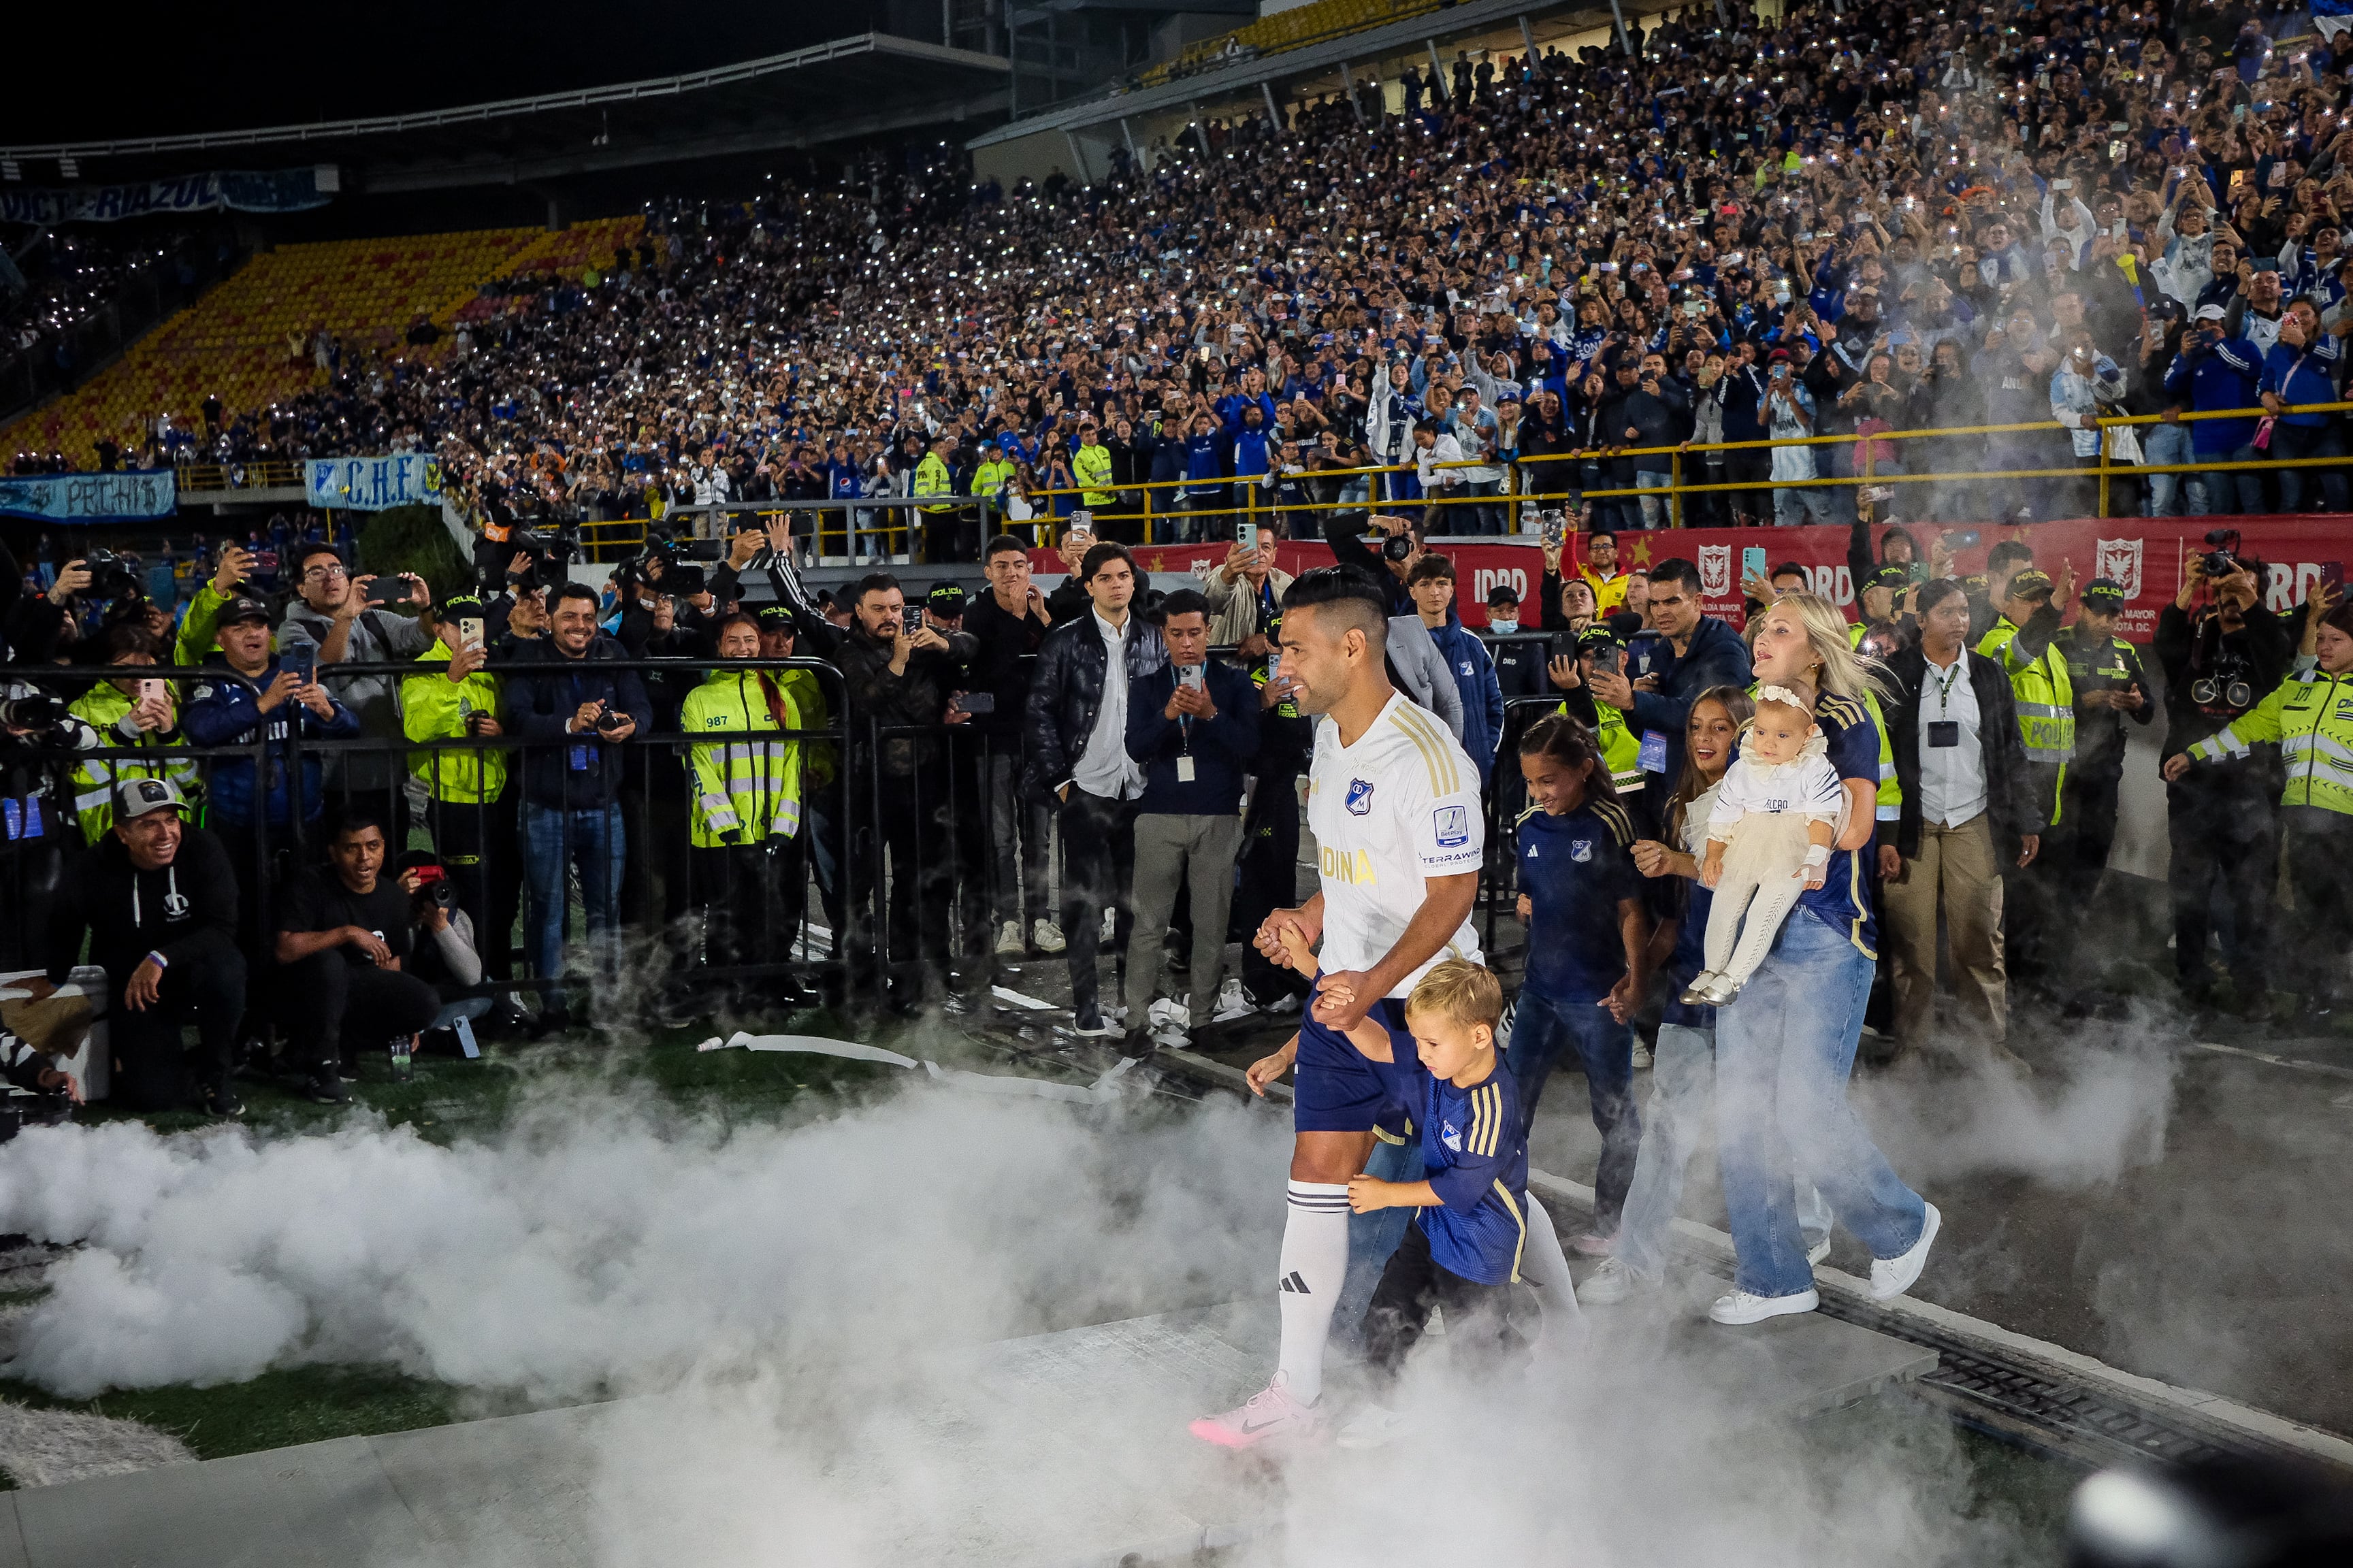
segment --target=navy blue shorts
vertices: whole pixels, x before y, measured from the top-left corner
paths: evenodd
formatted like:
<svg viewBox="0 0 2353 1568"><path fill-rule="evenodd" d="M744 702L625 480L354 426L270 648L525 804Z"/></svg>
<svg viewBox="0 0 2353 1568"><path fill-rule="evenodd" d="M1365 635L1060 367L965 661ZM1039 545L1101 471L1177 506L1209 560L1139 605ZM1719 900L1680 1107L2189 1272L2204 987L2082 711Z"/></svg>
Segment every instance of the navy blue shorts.
<svg viewBox="0 0 2353 1568"><path fill-rule="evenodd" d="M1389 1065L1369 1061L1342 1035L1334 1033L1312 1016L1312 992L1302 1015L1294 1071L1294 1131L1370 1131L1380 1126L1397 1132L1408 1125L1397 1074ZM1410 1064L1418 1060L1415 1045L1406 1025L1402 999L1384 998L1376 1003L1366 1016L1386 1029L1398 1059Z"/></svg>

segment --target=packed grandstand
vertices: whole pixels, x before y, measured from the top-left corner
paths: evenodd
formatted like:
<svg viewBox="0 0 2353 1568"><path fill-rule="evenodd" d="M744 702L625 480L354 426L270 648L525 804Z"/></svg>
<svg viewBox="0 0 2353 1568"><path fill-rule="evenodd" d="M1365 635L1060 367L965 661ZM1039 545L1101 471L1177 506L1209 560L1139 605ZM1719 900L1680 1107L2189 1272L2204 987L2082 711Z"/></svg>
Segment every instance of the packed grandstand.
<svg viewBox="0 0 2353 1568"><path fill-rule="evenodd" d="M1417 60L1340 93L1208 115L1146 147L1114 146L1097 178L1000 184L944 142L860 153L830 180L767 181L736 199L670 199L552 237L514 230L280 248L82 388L18 424L17 447L85 468L103 440L130 466L434 450L470 513L619 518L712 491L714 463L734 500L855 497L897 487L942 434L958 485L1067 511L1086 499L1072 467L1083 422L1095 421L1117 485L1203 476L1183 452L1196 399L1222 441L1218 475L1274 483L1286 463L1236 440L1235 408L1263 395L1262 425L1303 444L1293 471L1412 460L1403 432L1442 394L1476 387L1499 461L1630 444L1592 419L1615 388L1589 374L1626 352L1661 354L1678 439L1762 439L1781 433L1737 371L1782 349L1889 359L1813 433L2069 422L2055 384L2073 324L2089 333L2080 412L2158 413L2188 314L2213 304L2263 351L2288 300L2308 294L2338 337L2340 205L2353 199L2337 119L2353 40L2334 27L2275 50L2266 32L2288 14L2188 5L1945 14L1895 5L1682 12L1575 47ZM2064 469L2084 452L2080 432L2056 427L1993 437L1988 468ZM1977 468L1988 444L1960 440L1880 466ZM2031 514L2092 510L2057 484L2002 497ZM2156 475L2151 501L2196 500Z"/></svg>

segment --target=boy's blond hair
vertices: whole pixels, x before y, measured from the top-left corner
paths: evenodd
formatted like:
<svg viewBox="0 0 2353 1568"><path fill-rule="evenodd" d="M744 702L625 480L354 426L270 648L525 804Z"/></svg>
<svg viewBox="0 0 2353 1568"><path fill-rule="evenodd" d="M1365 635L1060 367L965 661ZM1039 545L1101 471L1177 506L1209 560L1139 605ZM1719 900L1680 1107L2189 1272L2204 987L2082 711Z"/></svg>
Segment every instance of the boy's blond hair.
<svg viewBox="0 0 2353 1568"><path fill-rule="evenodd" d="M1462 958L1451 958L1435 964L1416 985L1405 1002L1408 1019L1418 1014L1440 1014L1464 1026L1484 1025L1492 1030L1499 1022L1504 1009L1501 983L1489 969Z"/></svg>

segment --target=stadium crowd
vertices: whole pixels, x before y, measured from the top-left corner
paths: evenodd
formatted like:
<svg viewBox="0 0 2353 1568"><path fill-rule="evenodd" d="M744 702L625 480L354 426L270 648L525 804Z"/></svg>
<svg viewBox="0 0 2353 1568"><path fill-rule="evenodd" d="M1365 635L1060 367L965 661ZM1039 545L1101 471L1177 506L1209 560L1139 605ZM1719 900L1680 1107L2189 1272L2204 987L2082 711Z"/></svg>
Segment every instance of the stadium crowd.
<svg viewBox="0 0 2353 1568"><path fill-rule="evenodd" d="M210 423L180 450L225 459L437 447L478 516L629 516L707 500L982 495L1007 517L1110 506L1145 481L1179 482L1188 531L1240 505L1366 500L1372 487L1330 470L1392 464L1379 496L1408 502L1434 489L1464 504L1442 532L1497 531L1512 521L1502 495L1661 487L1679 443L1854 436L1853 442L1694 455L1684 478L1734 487L1689 499L1686 521L1848 520L1855 489L1787 481L1873 473L2051 471L1947 498L1934 486L1871 486L1876 515L2084 515L2098 500L2086 465L2199 465L2342 453L2342 415L2278 409L2337 401L2344 374L2345 100L2353 39L2336 25L2277 44L2265 31L2302 14L2189 0L2173 5L1997 7L1955 16L1894 5L1672 13L1630 58L1614 48L1455 63L1450 79L1408 73L1400 115L1370 94L1208 123L1087 185L979 186L945 150L740 202L658 203L638 242L582 277L500 279L497 314L459 326L443 350L399 345L342 356L321 391ZM2110 510L2241 512L2346 504L2338 470L2229 471L2120 478ZM2056 421L2065 428L1899 443L1880 433ZM1625 496L1595 506L1601 525L1657 526L1659 501ZM935 550L971 558L980 531L940 521ZM2117 414L2156 422L2102 433L2091 421Z"/></svg>

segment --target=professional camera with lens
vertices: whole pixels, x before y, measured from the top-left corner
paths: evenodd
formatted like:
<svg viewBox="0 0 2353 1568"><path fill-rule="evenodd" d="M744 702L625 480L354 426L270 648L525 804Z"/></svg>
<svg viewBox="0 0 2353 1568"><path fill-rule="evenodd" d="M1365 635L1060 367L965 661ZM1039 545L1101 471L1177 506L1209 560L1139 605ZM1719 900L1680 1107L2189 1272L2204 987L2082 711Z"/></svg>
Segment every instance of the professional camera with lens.
<svg viewBox="0 0 2353 1568"><path fill-rule="evenodd" d="M544 523L512 529L509 542L503 544L484 541L477 546L478 564L489 582L508 581L521 592L557 586L566 580L568 564L581 552L577 528L572 524ZM530 557L528 568L519 578L508 579L505 574L512 556L519 552Z"/></svg>
<svg viewBox="0 0 2353 1568"><path fill-rule="evenodd" d="M69 746L80 743L80 735L87 728L72 716L64 700L46 694L27 693L10 697L0 697L0 736L37 746Z"/></svg>
<svg viewBox="0 0 2353 1568"><path fill-rule="evenodd" d="M10 1092L0 1096L0 1144L8 1142L24 1127L59 1126L72 1120L72 1101L70 1093L62 1089L31 1093Z"/></svg>
<svg viewBox="0 0 2353 1568"><path fill-rule="evenodd" d="M111 550L95 547L84 552L81 563L93 580L87 593L96 598L109 600L138 596L142 592L136 573L129 563Z"/></svg>
<svg viewBox="0 0 2353 1568"><path fill-rule="evenodd" d="M2215 529L2204 534L2204 542L2211 549L2200 558L2203 574L2210 579L2230 575L2240 570L2244 563L2240 553L2242 548L2242 537L2239 530Z"/></svg>

